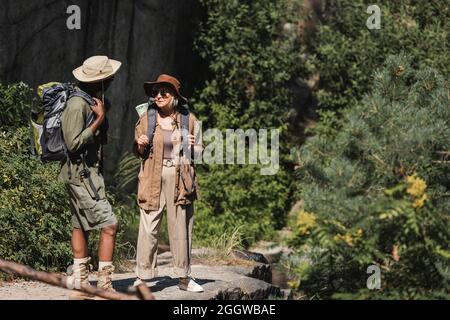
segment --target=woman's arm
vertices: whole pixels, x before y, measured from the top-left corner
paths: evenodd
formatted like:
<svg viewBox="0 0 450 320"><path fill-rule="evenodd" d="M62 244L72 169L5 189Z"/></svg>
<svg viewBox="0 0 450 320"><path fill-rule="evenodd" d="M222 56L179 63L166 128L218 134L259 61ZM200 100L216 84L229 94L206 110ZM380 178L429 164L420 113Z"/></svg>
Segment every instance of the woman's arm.
<svg viewBox="0 0 450 320"><path fill-rule="evenodd" d="M201 123L192 113L191 115L193 119L193 123L190 134L190 146L193 145L194 159L197 160L197 159L201 160L202 154L204 149L203 146Z"/></svg>
<svg viewBox="0 0 450 320"><path fill-rule="evenodd" d="M133 145L133 152L137 157L142 158L143 158L145 151L146 146L149 144L149 141L144 129L144 124L142 120L145 118L145 113L139 120L136 125L135 128L135 137Z"/></svg>

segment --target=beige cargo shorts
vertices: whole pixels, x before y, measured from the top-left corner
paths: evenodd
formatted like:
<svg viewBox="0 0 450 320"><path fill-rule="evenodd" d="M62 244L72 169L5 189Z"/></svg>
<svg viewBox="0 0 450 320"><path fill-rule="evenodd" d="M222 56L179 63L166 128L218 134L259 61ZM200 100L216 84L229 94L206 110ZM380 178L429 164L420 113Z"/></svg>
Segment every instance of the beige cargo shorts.
<svg viewBox="0 0 450 320"><path fill-rule="evenodd" d="M66 189L68 190L70 202L70 207L72 215L72 224L73 228L81 229L87 231L98 229L101 229L108 226L117 224L117 220L112 210L112 208L106 197L101 197L101 200L96 200L83 185L70 184L66 184Z"/></svg>

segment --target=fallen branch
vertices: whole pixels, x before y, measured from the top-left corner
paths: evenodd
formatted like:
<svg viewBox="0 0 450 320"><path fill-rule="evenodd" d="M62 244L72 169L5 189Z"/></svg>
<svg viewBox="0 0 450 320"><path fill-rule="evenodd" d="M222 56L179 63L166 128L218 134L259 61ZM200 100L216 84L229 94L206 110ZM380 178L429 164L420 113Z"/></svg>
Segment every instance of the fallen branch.
<svg viewBox="0 0 450 320"><path fill-rule="evenodd" d="M35 270L27 266L12 262L0 259L0 271L10 274L21 276L21 277L46 283L55 286L73 290L74 286L72 282L73 278L56 273L49 273ZM81 284L78 290L95 296L110 300L138 300L137 296L112 291L108 291L89 285L85 285ZM155 298L145 284L144 284L139 287L139 294L143 299L152 300Z"/></svg>

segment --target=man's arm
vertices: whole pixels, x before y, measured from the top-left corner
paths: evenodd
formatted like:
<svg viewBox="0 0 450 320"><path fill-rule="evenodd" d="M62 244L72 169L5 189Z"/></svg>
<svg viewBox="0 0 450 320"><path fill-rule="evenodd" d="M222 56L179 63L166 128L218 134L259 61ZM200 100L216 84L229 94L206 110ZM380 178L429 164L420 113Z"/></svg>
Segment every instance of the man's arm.
<svg viewBox="0 0 450 320"><path fill-rule="evenodd" d="M63 112L61 120L62 120L62 129L65 143L69 152L74 153L78 152L82 148L86 145L92 143L94 140L94 136L93 131L89 128L84 128L87 115L85 106L86 102L80 98L72 98L67 102L67 106L65 111Z"/></svg>
<svg viewBox="0 0 450 320"><path fill-rule="evenodd" d="M104 109L102 104L97 102L97 105L92 108L93 112L96 113L96 119L90 127L84 128L87 115L86 102L80 98L74 98L69 100L66 109L62 115L62 129L65 142L69 152L74 153L78 152L85 146L94 142L94 134L104 120L104 111L102 114L98 109Z"/></svg>

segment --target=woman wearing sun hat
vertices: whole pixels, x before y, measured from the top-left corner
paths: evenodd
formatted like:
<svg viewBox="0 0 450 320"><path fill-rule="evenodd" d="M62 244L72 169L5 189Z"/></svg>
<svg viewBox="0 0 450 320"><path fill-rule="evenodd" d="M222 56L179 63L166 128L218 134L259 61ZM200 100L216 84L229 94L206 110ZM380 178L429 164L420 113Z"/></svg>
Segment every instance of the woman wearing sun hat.
<svg viewBox="0 0 450 320"><path fill-rule="evenodd" d="M140 224L137 248L136 284L140 284L143 280L157 277L157 256L158 238L164 206L167 208L167 219L170 247L173 257L174 273L179 279L179 289L195 292L202 292L203 288L191 277L191 251L194 201L197 197L196 192L187 197L183 186L179 155L182 141L182 115L188 112L183 106L187 104L187 99L180 94L180 82L171 75L161 74L156 81L144 82L144 90L150 98L149 110L140 117L135 129L134 153L142 160L139 176L138 195L138 202L140 209ZM188 140L188 144L193 150L195 159L203 151L201 135L197 134L198 119L189 111L189 125L188 132L185 136ZM148 130L149 122L156 120L152 141L149 141ZM149 113L151 108L155 108L156 118L149 119Z"/></svg>

